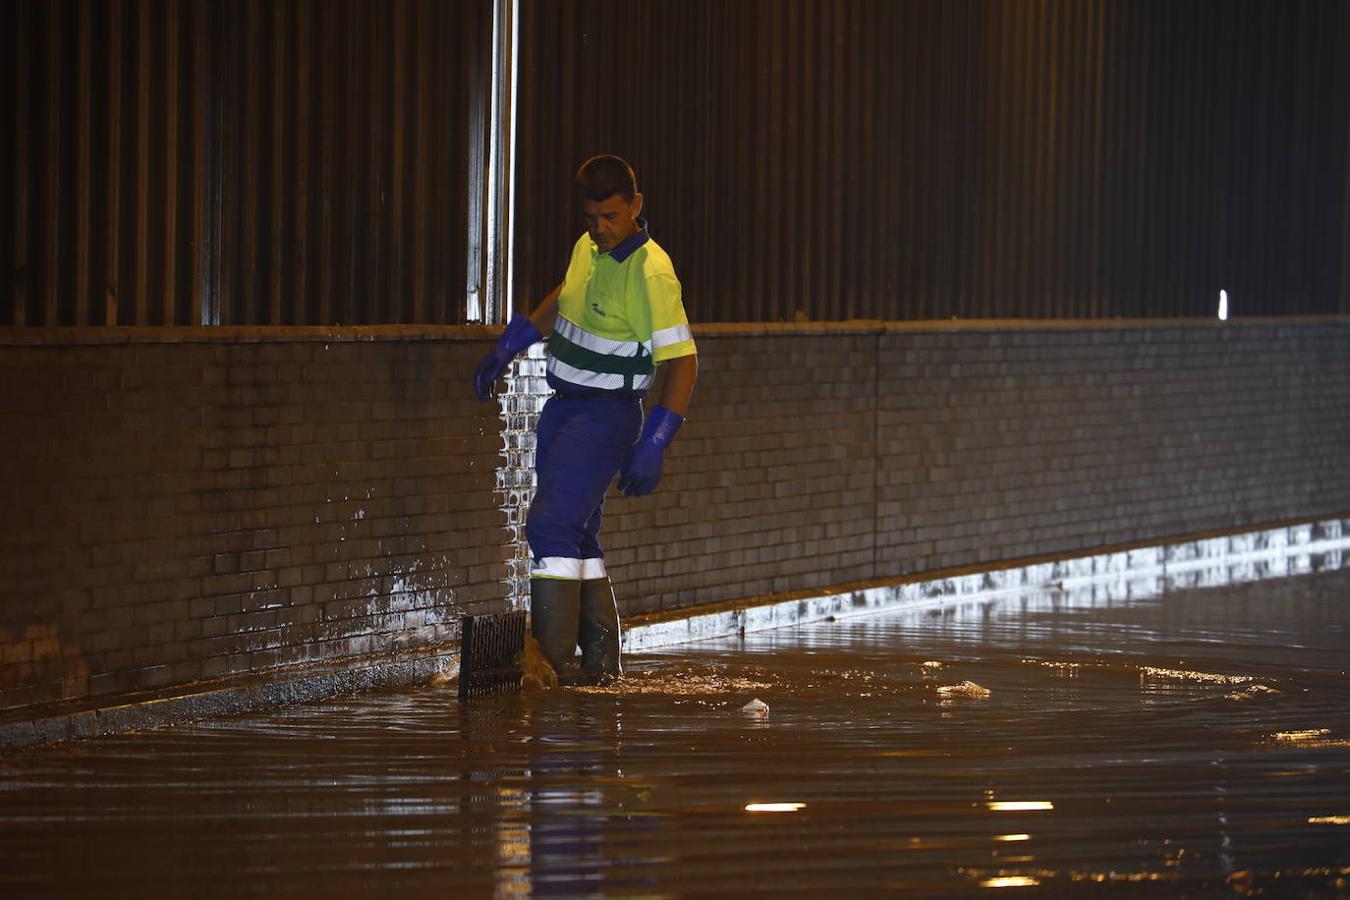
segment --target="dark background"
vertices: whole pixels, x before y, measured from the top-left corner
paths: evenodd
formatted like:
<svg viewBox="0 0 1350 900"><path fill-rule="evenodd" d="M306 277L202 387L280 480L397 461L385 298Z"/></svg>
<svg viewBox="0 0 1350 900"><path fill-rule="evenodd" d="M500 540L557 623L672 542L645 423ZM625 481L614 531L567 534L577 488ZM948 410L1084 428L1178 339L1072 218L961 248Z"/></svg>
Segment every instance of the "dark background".
<svg viewBox="0 0 1350 900"><path fill-rule="evenodd" d="M694 321L1214 316L1219 289L1227 289L1234 315L1350 314L1350 3L1328 0L1176 2L1172 0L851 0L638 0L608 5L522 0L519 11L515 305L525 309L558 280L580 226L567 187L576 165L598 151L622 154L637 168L654 234L674 257ZM482 281L475 250L484 175L492 7L490 2L95 2L20 0L0 15L0 116L10 137L0 144L0 244L11 263L0 283L0 325L463 323L468 292Z"/></svg>

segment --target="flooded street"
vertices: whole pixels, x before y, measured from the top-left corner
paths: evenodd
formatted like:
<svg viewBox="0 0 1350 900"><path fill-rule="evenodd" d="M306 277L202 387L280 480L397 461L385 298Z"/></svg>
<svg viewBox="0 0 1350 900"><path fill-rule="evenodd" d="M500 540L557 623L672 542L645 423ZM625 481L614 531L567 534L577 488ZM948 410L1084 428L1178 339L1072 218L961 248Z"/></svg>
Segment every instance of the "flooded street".
<svg viewBox="0 0 1350 900"><path fill-rule="evenodd" d="M397 897L755 894L863 895L893 892L963 895L993 891L1133 896L1338 896L1350 890L1350 568L1283 579L1131 597L1120 592L1050 593L848 619L631 656L628 677L616 687L485 698L461 707L448 687L369 695L259 715L21 752L0 759L0 889L6 896ZM758 698L768 712L741 709Z"/></svg>

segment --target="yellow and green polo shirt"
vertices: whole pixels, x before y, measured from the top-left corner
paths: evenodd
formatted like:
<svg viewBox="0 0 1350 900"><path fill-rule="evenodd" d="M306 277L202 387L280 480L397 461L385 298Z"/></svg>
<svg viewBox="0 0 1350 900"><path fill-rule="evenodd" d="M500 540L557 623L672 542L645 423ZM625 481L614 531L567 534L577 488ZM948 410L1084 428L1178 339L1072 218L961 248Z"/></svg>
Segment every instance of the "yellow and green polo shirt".
<svg viewBox="0 0 1350 900"><path fill-rule="evenodd" d="M560 392L623 391L640 392L649 389L656 363L697 353L681 298L681 287L668 254L649 236L645 219L638 219L639 230L608 253L601 253L586 232L575 243L559 299L558 320L548 341L547 378L550 387Z"/></svg>

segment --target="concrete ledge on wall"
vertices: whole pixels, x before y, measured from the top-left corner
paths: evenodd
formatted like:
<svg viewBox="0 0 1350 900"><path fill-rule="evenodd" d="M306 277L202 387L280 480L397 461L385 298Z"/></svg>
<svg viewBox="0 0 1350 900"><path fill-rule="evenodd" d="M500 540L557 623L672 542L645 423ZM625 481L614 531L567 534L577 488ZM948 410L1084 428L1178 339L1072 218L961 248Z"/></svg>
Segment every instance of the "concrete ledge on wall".
<svg viewBox="0 0 1350 900"><path fill-rule="evenodd" d="M211 718L266 711L309 702L385 688L404 688L425 684L437 673L457 671L455 660L448 652L432 652L383 656L288 671L272 671L172 689L168 691L111 698L100 704L87 703L55 706L44 710L28 710L0 718L0 753L45 744L136 731Z"/></svg>
<svg viewBox="0 0 1350 900"><path fill-rule="evenodd" d="M856 319L830 322L696 323L692 326L696 337L795 336L894 334L948 332L1047 331L1079 331L1199 328L1240 328L1246 326L1272 326L1287 325L1304 327L1321 324L1350 325L1350 315L1241 318L1222 320L1217 318L1099 319L961 319L898 321Z"/></svg>
<svg viewBox="0 0 1350 900"><path fill-rule="evenodd" d="M422 341L494 341L503 328L497 325L246 326L219 326L161 327L137 326L95 327L0 327L0 346L53 346L204 343L236 344L240 343ZM975 331L1034 331L1205 328L1287 325L1304 327L1321 324L1350 325L1350 315L1238 318L1222 321L1216 318L1104 319L962 319L894 321L860 319L826 322L694 323L695 336L787 336L888 334Z"/></svg>
<svg viewBox="0 0 1350 900"><path fill-rule="evenodd" d="M0 346L55 346L206 343L223 344L309 342L320 341L334 343L387 341L474 341L495 340L502 326L468 325L458 326L400 325L375 326L217 326L177 327L122 326L112 327L0 327Z"/></svg>

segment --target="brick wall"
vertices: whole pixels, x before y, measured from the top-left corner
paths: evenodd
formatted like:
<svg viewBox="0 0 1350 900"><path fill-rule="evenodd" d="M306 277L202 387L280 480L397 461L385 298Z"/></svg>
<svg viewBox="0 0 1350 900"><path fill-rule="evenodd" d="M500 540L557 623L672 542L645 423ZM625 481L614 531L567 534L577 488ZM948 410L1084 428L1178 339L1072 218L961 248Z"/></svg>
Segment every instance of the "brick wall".
<svg viewBox="0 0 1350 900"><path fill-rule="evenodd" d="M0 708L129 692L248 672L441 644L457 635L459 613L500 606L504 525L494 488L500 438L496 406L475 401L465 380L485 343L394 329L330 334L318 329L259 332L184 329L180 331L9 332L0 361Z"/></svg>
<svg viewBox="0 0 1350 900"><path fill-rule="evenodd" d="M874 570L877 469L876 383L878 335L863 332L759 333L746 327L696 330L701 367L693 406L667 457L660 489L649 497L633 499L615 495L607 503L604 543L622 608L632 613L872 578Z"/></svg>
<svg viewBox="0 0 1350 900"><path fill-rule="evenodd" d="M614 497L607 508L607 541L620 600L629 613L1118 544L1350 511L1350 319L1234 322L953 323L696 327L702 364L695 403L669 455L661 492L642 500Z"/></svg>
<svg viewBox="0 0 1350 900"><path fill-rule="evenodd" d="M0 338L0 710L183 685L205 679L437 647L456 640L459 614L503 610L522 579L516 537L529 484L503 463L529 464L534 398L507 398L503 409L473 401L466 381L488 338L483 329L237 329L9 330ZM663 487L647 499L609 498L604 539L625 614L1270 522L1350 513L1350 320L1238 322L719 326L697 327L702 372L689 420L668 455ZM537 362L523 362L518 386L526 393L538 387Z"/></svg>
<svg viewBox="0 0 1350 900"><path fill-rule="evenodd" d="M1344 478L1344 461L1350 457L1350 324L1214 324L1192 326L892 334L884 339L879 416L882 447L877 531L879 575L958 566L1036 554L1069 552L1101 546L1350 510L1350 479Z"/></svg>

